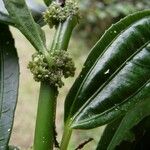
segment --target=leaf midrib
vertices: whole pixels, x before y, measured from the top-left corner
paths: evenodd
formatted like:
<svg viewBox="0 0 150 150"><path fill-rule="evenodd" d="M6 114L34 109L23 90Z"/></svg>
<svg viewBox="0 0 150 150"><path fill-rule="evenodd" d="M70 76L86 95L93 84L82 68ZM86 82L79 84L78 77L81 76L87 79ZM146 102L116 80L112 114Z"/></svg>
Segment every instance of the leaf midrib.
<svg viewBox="0 0 150 150"><path fill-rule="evenodd" d="M95 97L100 91L102 91L103 88L109 83L110 83L111 80L115 77L117 73L119 73L121 69L125 66L128 61L132 60L133 57L141 51L144 47L150 43L150 40L148 41L142 45L138 50L137 48L137 52L136 50L127 60L126 58L126 62L125 60L114 73L100 86L97 90L89 99L89 100L86 101L86 102L78 111L74 116L73 118L72 116L72 123L78 115L82 112L82 109L83 111L85 107L91 102L93 98L91 97Z"/></svg>
<svg viewBox="0 0 150 150"><path fill-rule="evenodd" d="M94 97L98 94L96 93L100 93L98 92L101 91L106 85L107 84L115 77L118 72L120 72L121 69L125 66L127 62L131 60L134 56L140 52L141 50L142 49L147 45L150 43L150 40L147 42L138 49L136 49L138 50L134 52L136 53L133 53L127 60L126 58L126 62L125 60L114 73L102 84L92 96L93 97ZM88 101L79 109L77 113L72 119L73 121L75 117L76 119L76 115L77 117L79 113L80 115L80 111L81 113L82 111L92 100L91 96L89 99L89 101Z"/></svg>
<svg viewBox="0 0 150 150"><path fill-rule="evenodd" d="M150 83L150 77L144 85L141 86L143 87L137 88L139 89L135 92L133 92L135 93L131 95L122 102L120 104L116 105L113 107L110 108L112 109L107 109L109 110L103 112L103 113L96 115L95 116L90 118L91 119L84 119L79 123L82 124L83 124L90 121L91 120L95 120L101 116L105 115L103 114L108 114L110 112L114 109L126 103L132 98L138 94L146 85ZM76 119L75 117L74 120L72 122ZM121 111L123 111L122 109ZM121 113L120 115L122 115Z"/></svg>

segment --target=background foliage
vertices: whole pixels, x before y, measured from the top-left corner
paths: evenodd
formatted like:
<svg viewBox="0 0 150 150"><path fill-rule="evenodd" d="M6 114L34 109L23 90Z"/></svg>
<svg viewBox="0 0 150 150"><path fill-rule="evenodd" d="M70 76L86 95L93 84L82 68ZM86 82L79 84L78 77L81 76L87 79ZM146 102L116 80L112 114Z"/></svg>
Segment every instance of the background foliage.
<svg viewBox="0 0 150 150"><path fill-rule="evenodd" d="M148 9L150 6L150 1L148 0L91 0L80 0L80 6L82 18L80 23L78 26L77 30L75 30L79 33L75 35L76 37L80 36L86 40L87 40L90 46L98 40L99 38L109 26L119 20L125 16L130 14L138 10Z"/></svg>

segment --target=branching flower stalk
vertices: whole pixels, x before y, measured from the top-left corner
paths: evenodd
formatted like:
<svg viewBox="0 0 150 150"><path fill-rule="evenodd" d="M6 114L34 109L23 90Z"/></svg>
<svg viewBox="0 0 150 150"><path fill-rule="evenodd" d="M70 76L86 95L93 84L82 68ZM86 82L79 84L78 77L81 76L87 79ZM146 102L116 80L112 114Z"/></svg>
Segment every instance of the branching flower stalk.
<svg viewBox="0 0 150 150"><path fill-rule="evenodd" d="M56 30L52 44L50 49L45 52L41 53L37 53L33 54L32 59L29 63L28 67L33 74L35 81L41 82L40 94L39 99L37 116L35 132L34 147L33 145L34 150L53 150L54 140L55 117L56 111L56 104L58 93L58 88L61 88L64 84L62 80L62 76L63 77L67 78L74 75L75 71L74 63L73 63L72 59L66 51L67 51L68 46L72 31L78 22L79 16L77 4L73 0L68 0L63 6L62 3L54 2L50 5L47 11L43 14L46 22L48 23L50 28L55 27ZM67 143L66 145L62 147L67 147Z"/></svg>

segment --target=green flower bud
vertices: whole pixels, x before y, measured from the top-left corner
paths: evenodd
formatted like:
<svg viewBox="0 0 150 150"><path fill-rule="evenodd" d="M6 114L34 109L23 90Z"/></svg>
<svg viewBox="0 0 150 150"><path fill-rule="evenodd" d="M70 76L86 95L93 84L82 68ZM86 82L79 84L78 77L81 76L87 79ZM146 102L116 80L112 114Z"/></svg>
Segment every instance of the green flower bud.
<svg viewBox="0 0 150 150"><path fill-rule="evenodd" d="M60 50L55 50L54 52L50 53L50 57L48 57L52 60L52 64L50 65L48 64L46 59L43 54L37 53L33 54L32 57L32 61L29 62L28 67L32 73L35 81L39 82L43 81L44 82L49 82L49 84L53 86L59 87L61 88L64 84L62 80L62 76L63 77L67 78L71 76L71 77L74 76L75 72L75 68L74 63L72 59L66 51Z"/></svg>
<svg viewBox="0 0 150 150"><path fill-rule="evenodd" d="M45 22L49 24L50 28L51 28L56 25L58 25L59 22L63 22L70 16L77 16L75 17L80 18L78 5L77 4L74 0L67 0L64 7L60 6L62 5L56 2L52 2L47 11L43 13L44 18Z"/></svg>

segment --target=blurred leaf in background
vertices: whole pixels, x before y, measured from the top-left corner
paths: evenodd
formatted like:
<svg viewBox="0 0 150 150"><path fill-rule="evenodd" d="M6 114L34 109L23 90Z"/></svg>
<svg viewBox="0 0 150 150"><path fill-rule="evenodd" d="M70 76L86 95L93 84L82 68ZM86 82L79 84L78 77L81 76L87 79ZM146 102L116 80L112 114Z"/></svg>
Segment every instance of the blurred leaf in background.
<svg viewBox="0 0 150 150"><path fill-rule="evenodd" d="M80 6L82 19L76 30L79 33L74 36L83 38L88 41L89 45L90 46L98 40L100 36L104 33L104 30L108 28L112 23L114 23L124 17L136 11L141 10L148 9L150 6L150 0L91 0L80 0Z"/></svg>

